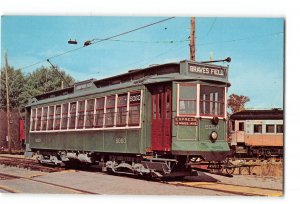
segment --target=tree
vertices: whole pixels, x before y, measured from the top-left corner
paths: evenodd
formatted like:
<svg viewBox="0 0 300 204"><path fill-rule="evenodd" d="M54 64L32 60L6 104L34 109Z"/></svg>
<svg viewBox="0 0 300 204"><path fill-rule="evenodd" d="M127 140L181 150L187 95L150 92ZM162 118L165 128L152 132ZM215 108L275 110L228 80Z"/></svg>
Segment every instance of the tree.
<svg viewBox="0 0 300 204"><path fill-rule="evenodd" d="M241 95L231 94L229 97L228 102L227 104L230 109L231 109L232 113L238 112L244 110L245 108L245 104L250 101L249 97Z"/></svg>
<svg viewBox="0 0 300 204"><path fill-rule="evenodd" d="M12 67L8 67L8 81L9 93L10 105L10 109L13 109L19 107L22 103L21 95L24 90L24 84L26 83L26 79L22 72L20 70L16 70ZM0 103L0 108L6 110L6 99L5 76L5 72L3 68L1 71L1 85L0 90L1 94Z"/></svg>
<svg viewBox="0 0 300 204"><path fill-rule="evenodd" d="M46 67L42 67L36 70L29 74L25 75L20 70L16 70L12 67L10 67L8 72L9 78L9 86L10 108L15 110L16 108L23 109L26 105L31 97L48 92L57 90L61 88L61 83L62 79L58 74L53 68ZM1 109L6 109L6 99L5 80L5 76L2 69L1 72L1 99L0 101ZM58 70L69 84L72 84L76 81L71 76L62 71L58 69Z"/></svg>
<svg viewBox="0 0 300 204"><path fill-rule="evenodd" d="M52 68L46 67L41 67L28 75L26 79L27 79L27 81L25 85L24 90L21 95L21 97L23 104L26 104L31 97L42 94L48 92L57 90L61 89L61 84L62 80L58 73ZM67 74L63 71L58 69L58 70L64 78L69 84L72 84L76 81L71 76Z"/></svg>

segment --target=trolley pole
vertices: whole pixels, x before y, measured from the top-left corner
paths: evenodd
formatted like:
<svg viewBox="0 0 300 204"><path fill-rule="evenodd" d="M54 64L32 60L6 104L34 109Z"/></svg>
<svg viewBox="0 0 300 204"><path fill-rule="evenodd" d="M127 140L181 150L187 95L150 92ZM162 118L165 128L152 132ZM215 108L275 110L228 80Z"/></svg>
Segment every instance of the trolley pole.
<svg viewBox="0 0 300 204"><path fill-rule="evenodd" d="M5 70L6 86L6 92L7 106L6 104L7 110L7 128L8 144L8 153L11 154L11 139L10 122L10 104L9 97L8 80L8 64L7 55L7 51L5 49Z"/></svg>
<svg viewBox="0 0 300 204"><path fill-rule="evenodd" d="M195 61L195 17L191 17L190 21L191 23L190 38L190 59L191 61Z"/></svg>

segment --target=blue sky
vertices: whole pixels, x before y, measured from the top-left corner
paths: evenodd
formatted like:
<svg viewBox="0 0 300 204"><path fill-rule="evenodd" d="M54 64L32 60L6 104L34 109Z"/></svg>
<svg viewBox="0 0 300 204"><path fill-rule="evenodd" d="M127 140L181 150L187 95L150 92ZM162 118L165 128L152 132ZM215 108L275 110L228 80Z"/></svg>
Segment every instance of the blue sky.
<svg viewBox="0 0 300 204"><path fill-rule="evenodd" d="M266 108L283 107L283 67L284 45L284 18L204 18L196 18L196 61L209 60L210 54L215 59L223 59L229 56L232 60L229 69L229 78L232 85L229 90L229 94L233 93L245 95L251 99L246 108ZM42 66L50 66L46 62L25 68L28 65L45 60L50 57L81 46L86 40L106 38L165 18L161 17L78 17L70 16L66 17L30 16L2 16L1 35L1 64L3 68L3 51L7 48L9 64L17 69L22 68L23 72L28 73ZM52 63L57 65L78 80L83 80L91 78L102 78L125 72L130 69L146 67L151 64L158 64L189 59L189 43L188 38L190 30L190 18L177 17L167 21L114 39L119 41L106 41L51 59ZM70 39L78 40L78 45L71 45L66 42Z"/></svg>

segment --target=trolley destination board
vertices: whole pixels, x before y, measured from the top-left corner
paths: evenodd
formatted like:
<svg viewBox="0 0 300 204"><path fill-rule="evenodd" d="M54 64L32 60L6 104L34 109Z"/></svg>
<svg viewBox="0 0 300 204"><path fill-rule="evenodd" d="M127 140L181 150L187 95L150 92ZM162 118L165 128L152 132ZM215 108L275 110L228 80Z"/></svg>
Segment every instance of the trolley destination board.
<svg viewBox="0 0 300 204"><path fill-rule="evenodd" d="M204 66L204 65L189 64L188 66L188 70L189 72L198 74L202 75L206 75L218 77L224 78L227 77L227 70L225 68L217 67Z"/></svg>
<svg viewBox="0 0 300 204"><path fill-rule="evenodd" d="M197 126L198 124L198 122L196 118L192 117L175 117L174 119L174 123L175 125L188 126Z"/></svg>

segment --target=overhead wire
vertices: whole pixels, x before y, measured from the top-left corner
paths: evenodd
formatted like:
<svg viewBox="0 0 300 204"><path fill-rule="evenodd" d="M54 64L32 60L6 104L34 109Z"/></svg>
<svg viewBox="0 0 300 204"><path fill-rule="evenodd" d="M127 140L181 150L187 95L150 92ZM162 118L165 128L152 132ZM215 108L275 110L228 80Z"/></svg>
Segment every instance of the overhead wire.
<svg viewBox="0 0 300 204"><path fill-rule="evenodd" d="M172 19L176 17L168 17L170 18L162 19L162 20L151 23L137 28L124 32L118 34L102 39L96 40L98 39L90 40L94 42L91 42L88 46L90 46L94 44L109 40L120 36L140 30L151 26L164 22ZM47 59L52 59L69 53L76 51L83 48L88 47L84 45L83 46L73 49L67 51L53 56L49 57L46 59L20 68L18 69L25 69L35 65L39 64L43 62L46 62Z"/></svg>

